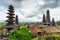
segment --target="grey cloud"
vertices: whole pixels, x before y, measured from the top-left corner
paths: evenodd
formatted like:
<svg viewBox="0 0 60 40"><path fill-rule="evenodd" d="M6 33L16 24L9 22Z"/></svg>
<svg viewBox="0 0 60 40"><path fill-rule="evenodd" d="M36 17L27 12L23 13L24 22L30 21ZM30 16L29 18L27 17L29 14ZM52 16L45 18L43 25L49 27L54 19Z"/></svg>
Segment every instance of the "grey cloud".
<svg viewBox="0 0 60 40"><path fill-rule="evenodd" d="M41 19L43 17L38 17L38 19Z"/></svg>
<svg viewBox="0 0 60 40"><path fill-rule="evenodd" d="M37 11L31 12L32 14L31 15L26 15L26 13L23 12L21 13L23 16L26 16L26 18L32 18L35 17L35 16L38 17L39 20L41 18L40 16L39 17L37 16L37 14L43 14L43 13L46 13L44 11L46 8L51 8L52 9L52 8L55 8L60 6L60 0L43 0L43 2L45 2L45 4L44 5L36 5L38 9L36 10ZM25 7L29 9L31 6L33 9L35 6L34 6L35 2L37 4L39 2L39 0L34 0L34 1L33 0L3 0L6 4L8 4L8 5L10 4L13 3L14 6L15 7L15 9L18 9L21 10L23 8L24 9ZM24 4L21 3L26 2ZM21 11L19 11L19 14ZM12 1L10 2L10 1ZM30 4L32 4L30 5ZM23 7L21 8L21 7ZM8 1L9 1L9 2ZM43 11L43 12L42 11ZM28 13L29 13L29 12Z"/></svg>
<svg viewBox="0 0 60 40"><path fill-rule="evenodd" d="M4 4L5 2L5 5L13 4L15 8L20 8L21 6L21 4L23 0L2 0L3 2Z"/></svg>
<svg viewBox="0 0 60 40"><path fill-rule="evenodd" d="M51 8L55 8L60 6L60 0L42 0L46 3L44 4L46 5L40 6L39 5L40 9ZM24 1L28 1L26 0L8 0L11 1L11 2L9 2L6 0L5 1L3 0L5 2L8 4L9 3L11 4L12 1L13 4L14 2L13 6L14 4L16 8L20 8L22 4L20 4ZM32 1L34 0L30 0ZM39 0L37 0L37 1L38 1Z"/></svg>
<svg viewBox="0 0 60 40"><path fill-rule="evenodd" d="M37 16L35 15L29 15L31 16L26 16L26 18L31 18Z"/></svg>
<svg viewBox="0 0 60 40"><path fill-rule="evenodd" d="M41 7L42 9L51 8L55 8L60 6L60 0L44 0L45 3L46 4Z"/></svg>
<svg viewBox="0 0 60 40"><path fill-rule="evenodd" d="M24 0L14 0L12 1L19 2Z"/></svg>
<svg viewBox="0 0 60 40"><path fill-rule="evenodd" d="M41 14L44 14L40 12L40 13L38 12L32 12L32 14L25 17L28 18L39 17L37 15L41 13Z"/></svg>

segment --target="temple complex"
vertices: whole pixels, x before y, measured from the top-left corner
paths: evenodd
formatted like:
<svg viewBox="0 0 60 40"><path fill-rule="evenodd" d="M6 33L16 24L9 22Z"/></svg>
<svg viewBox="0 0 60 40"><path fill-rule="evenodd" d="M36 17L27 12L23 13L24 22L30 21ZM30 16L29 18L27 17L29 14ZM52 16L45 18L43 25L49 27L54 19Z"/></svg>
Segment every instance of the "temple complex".
<svg viewBox="0 0 60 40"><path fill-rule="evenodd" d="M50 13L50 11L48 9L46 12L46 16L44 13L43 15L41 24L27 24L29 29L30 32L31 30L33 37L36 37L43 33L43 34L47 33L46 34L50 32L53 33L60 33L60 30L57 26L53 17L51 22ZM19 24L18 15L15 16L14 11L14 7L11 3L11 5L9 5L8 12L7 14L9 15L5 17L9 19L6 20L6 25L0 29L0 32L1 34L2 32L5 38L4 39L9 37L10 32L12 32L14 28L17 28ZM4 30L1 31L2 28ZM26 26L26 25L25 24L25 26Z"/></svg>
<svg viewBox="0 0 60 40"><path fill-rule="evenodd" d="M29 24L28 26L34 37L38 36L42 34L53 33L60 33L60 30L57 26L53 17L51 22L50 18L51 20L50 15L50 13L48 9L45 16L45 14L43 14L42 22L39 24Z"/></svg>

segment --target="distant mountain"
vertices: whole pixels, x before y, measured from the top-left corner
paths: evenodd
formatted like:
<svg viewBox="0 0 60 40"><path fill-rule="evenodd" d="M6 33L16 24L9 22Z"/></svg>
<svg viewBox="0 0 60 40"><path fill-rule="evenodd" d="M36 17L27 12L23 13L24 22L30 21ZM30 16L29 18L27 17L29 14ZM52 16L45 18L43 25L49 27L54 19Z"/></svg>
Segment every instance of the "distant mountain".
<svg viewBox="0 0 60 40"><path fill-rule="evenodd" d="M40 24L40 22L20 22L20 24L29 24L33 23L36 24Z"/></svg>
<svg viewBox="0 0 60 40"><path fill-rule="evenodd" d="M60 25L60 21L56 21L57 25Z"/></svg>

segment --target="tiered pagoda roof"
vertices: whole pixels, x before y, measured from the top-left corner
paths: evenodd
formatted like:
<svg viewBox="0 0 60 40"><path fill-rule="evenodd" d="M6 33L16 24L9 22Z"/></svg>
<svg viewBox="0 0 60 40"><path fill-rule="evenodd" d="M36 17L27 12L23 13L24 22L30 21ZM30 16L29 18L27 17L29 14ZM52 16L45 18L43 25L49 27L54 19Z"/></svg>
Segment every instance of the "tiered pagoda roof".
<svg viewBox="0 0 60 40"><path fill-rule="evenodd" d="M14 15L14 9L13 5L9 5L9 10L8 11L10 12L6 13L9 15L5 17L9 18L8 19L7 21L6 19L7 25L9 25L14 24L14 20L15 16L14 18L15 13Z"/></svg>

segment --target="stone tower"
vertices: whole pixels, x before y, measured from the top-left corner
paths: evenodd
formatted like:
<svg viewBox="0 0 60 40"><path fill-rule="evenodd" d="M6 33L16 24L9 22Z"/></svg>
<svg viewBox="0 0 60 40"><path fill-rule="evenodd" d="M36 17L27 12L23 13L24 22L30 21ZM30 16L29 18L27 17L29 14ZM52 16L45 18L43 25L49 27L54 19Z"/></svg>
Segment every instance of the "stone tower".
<svg viewBox="0 0 60 40"><path fill-rule="evenodd" d="M7 22L7 26L8 25L14 24L14 17L15 19L14 14L15 16L14 12L14 8L12 4L10 6L9 4L9 9L7 14L8 14L7 18L9 19L5 21Z"/></svg>
<svg viewBox="0 0 60 40"><path fill-rule="evenodd" d="M49 25L50 25L50 14L49 10L47 10L46 15L46 24Z"/></svg>
<svg viewBox="0 0 60 40"><path fill-rule="evenodd" d="M44 25L45 23L45 14L43 14L43 20L42 21Z"/></svg>
<svg viewBox="0 0 60 40"><path fill-rule="evenodd" d="M51 22L52 26L56 26L54 18L52 18L52 24Z"/></svg>
<svg viewBox="0 0 60 40"><path fill-rule="evenodd" d="M6 33L4 36L8 38L10 33L13 29L17 27L14 23L15 22L14 18L15 20L14 14L15 16L14 11L14 7L11 3L11 5L9 5L8 14L7 12L8 16L5 17L9 18L5 21L8 23L4 26L4 30L5 28L7 32ZM7 33L8 33L8 34L7 35Z"/></svg>
<svg viewBox="0 0 60 40"><path fill-rule="evenodd" d="M16 15L15 22L16 24L20 24L18 22L18 15Z"/></svg>

